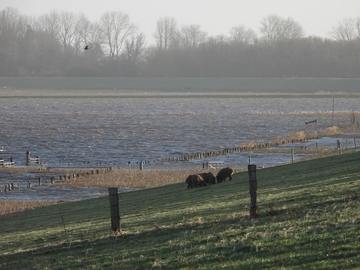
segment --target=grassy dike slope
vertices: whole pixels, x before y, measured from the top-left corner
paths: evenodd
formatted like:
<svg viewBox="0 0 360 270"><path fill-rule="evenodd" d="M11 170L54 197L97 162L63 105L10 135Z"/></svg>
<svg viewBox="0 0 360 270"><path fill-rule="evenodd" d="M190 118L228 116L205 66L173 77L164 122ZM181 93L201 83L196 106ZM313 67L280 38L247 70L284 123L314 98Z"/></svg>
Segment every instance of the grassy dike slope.
<svg viewBox="0 0 360 270"><path fill-rule="evenodd" d="M350 151L342 154L297 163L258 170L258 201L260 218L250 220L248 206L250 198L247 172L237 173L233 180L211 186L187 190L184 183L140 190L121 194L120 201L121 222L123 235L110 236L109 199L105 197L38 208L0 221L0 269L200 269L355 269L360 266L360 152Z"/></svg>

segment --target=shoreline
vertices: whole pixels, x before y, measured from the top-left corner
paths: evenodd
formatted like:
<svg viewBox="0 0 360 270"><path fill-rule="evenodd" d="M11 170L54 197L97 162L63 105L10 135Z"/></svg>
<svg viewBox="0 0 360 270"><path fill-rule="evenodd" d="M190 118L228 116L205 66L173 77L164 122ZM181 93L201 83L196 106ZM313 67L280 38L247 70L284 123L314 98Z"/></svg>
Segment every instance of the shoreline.
<svg viewBox="0 0 360 270"><path fill-rule="evenodd" d="M196 170L163 170L153 171L149 170L141 171L128 171L124 170L118 171L104 171L104 173L92 175L84 173L78 178L74 178L70 180L59 181L47 186L59 187L82 188L91 188L98 187L107 188L111 186L116 186L120 189L133 189L123 192L127 192L138 189L150 188L167 185L182 183L186 186L184 180L190 174L212 171L215 175L218 170L208 169ZM8 200L6 201L0 201L0 220L14 217L32 209L39 207L56 204L70 202L75 200ZM311 159L315 159L330 155L338 152L338 150L334 150L322 151L297 161L295 162L299 162ZM5 171L13 171L17 168L5 168ZM291 162L273 166L280 166L290 164ZM258 169L264 169L264 166L259 166ZM240 172L245 170L235 170L235 172ZM20 171L24 172L25 168L21 168ZM0 168L0 172L4 171L4 168ZM149 179L156 179L150 182ZM51 172L56 172L53 168ZM57 172L66 172L63 170Z"/></svg>
<svg viewBox="0 0 360 270"><path fill-rule="evenodd" d="M234 91L218 90L208 91L204 90L192 91L183 91L179 90L175 91L155 90L142 90L136 89L132 90L124 89L115 89L111 90L107 89L85 89L71 90L65 89L61 90L21 89L0 89L0 98L80 98L202 98L206 97L211 98L360 98L360 93L336 92L332 92L298 93L270 91L271 92L259 91Z"/></svg>

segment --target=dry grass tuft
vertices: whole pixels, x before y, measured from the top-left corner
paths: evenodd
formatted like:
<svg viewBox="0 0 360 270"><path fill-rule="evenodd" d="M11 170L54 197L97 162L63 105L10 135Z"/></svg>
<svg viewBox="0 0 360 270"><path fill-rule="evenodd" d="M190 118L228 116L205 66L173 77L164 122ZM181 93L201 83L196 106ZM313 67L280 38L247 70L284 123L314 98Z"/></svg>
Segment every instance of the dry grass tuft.
<svg viewBox="0 0 360 270"><path fill-rule="evenodd" d="M336 135L340 135L350 130L354 132L359 132L360 128L355 125L352 125L352 126L340 128L337 126L328 127L324 129L322 129L315 131L311 131L307 132L303 131L298 131L294 133L289 134L285 136L284 137L280 136L271 141L272 145L276 144L280 145L281 144L286 144L292 142L296 142L309 140L324 137L332 136Z"/></svg>
<svg viewBox="0 0 360 270"><path fill-rule="evenodd" d="M298 131L294 133L289 135L288 138L288 140L301 141L305 140L306 139L308 135L303 131Z"/></svg>
<svg viewBox="0 0 360 270"><path fill-rule="evenodd" d="M239 146L239 147L246 148L252 148L256 146L256 143L254 142L243 142L245 143L241 143Z"/></svg>
<svg viewBox="0 0 360 270"><path fill-rule="evenodd" d="M287 211L286 219L289 220L293 220L295 218L296 214L300 208L300 205L295 205L297 206L293 208L289 208Z"/></svg>
<svg viewBox="0 0 360 270"><path fill-rule="evenodd" d="M276 215L278 214L278 210L277 209L275 203L271 202L269 202L269 205L270 211L268 212L270 216Z"/></svg>
<svg viewBox="0 0 360 270"><path fill-rule="evenodd" d="M331 136L336 135L342 134L344 131L338 127L336 126L331 126L333 127L329 127L325 129L320 130L317 132L319 137Z"/></svg>

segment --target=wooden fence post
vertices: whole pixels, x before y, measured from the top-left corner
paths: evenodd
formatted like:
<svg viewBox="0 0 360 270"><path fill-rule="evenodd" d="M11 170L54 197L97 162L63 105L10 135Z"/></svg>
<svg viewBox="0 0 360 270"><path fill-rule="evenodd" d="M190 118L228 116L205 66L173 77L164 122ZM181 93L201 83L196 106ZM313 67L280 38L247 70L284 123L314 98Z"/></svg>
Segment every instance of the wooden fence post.
<svg viewBox="0 0 360 270"><path fill-rule="evenodd" d="M31 157L30 156L30 151L27 151L26 154L26 165L30 165L30 161Z"/></svg>
<svg viewBox="0 0 360 270"><path fill-rule="evenodd" d="M110 203L111 221L111 228L113 232L119 232L121 231L120 222L119 205L118 196L118 188L108 188L109 194Z"/></svg>
<svg viewBox="0 0 360 270"><path fill-rule="evenodd" d="M251 199L250 206L250 217L252 218L256 218L257 216L256 209L257 211L257 186L256 169L256 165L249 164L248 167L249 181L250 195Z"/></svg>
<svg viewBox="0 0 360 270"><path fill-rule="evenodd" d="M342 154L341 143L338 139L337 141L337 148L340 154Z"/></svg>

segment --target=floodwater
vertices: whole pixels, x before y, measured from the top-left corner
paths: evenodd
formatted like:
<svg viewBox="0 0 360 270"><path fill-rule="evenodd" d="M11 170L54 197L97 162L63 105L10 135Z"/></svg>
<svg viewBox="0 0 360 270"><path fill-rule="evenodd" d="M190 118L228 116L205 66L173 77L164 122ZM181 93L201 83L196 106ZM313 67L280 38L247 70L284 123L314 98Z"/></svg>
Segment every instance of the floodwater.
<svg viewBox="0 0 360 270"><path fill-rule="evenodd" d="M30 152L31 157L39 156L41 165L30 165L50 168L107 167L128 168L129 161L133 169L139 169L138 162L145 161L144 170L170 168L167 166L187 166L199 168L206 161L219 161L236 168L245 168L250 154L254 164L269 166L291 162L291 154L251 153L238 153L206 159L170 164L155 164L154 160L229 148L248 142L267 142L279 136L285 136L300 130L309 131L325 128L333 123L338 124L350 123L350 119L337 116L339 112L359 112L359 99L339 98L335 100L335 117L333 117L333 98L186 98L180 97L170 98L100 98L10 98L0 99L0 156L6 163L12 158L17 166L26 166L26 151ZM0 200L72 200L104 195L108 192L101 188L82 188L54 187L50 185L28 188L25 183L38 180L39 174L20 174L0 173ZM327 138L317 141L319 148L336 148L336 140L341 140L344 146L344 138ZM19 189L4 193L4 186L9 182L21 185ZM318 125L305 125L305 122L318 119ZM310 147L315 146L315 141L303 143ZM349 139L348 146L352 147L353 142ZM303 157L300 153L295 159ZM291 147L299 147L299 143Z"/></svg>

